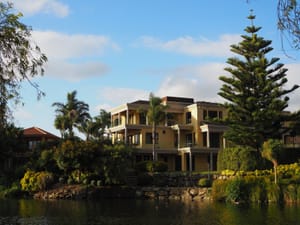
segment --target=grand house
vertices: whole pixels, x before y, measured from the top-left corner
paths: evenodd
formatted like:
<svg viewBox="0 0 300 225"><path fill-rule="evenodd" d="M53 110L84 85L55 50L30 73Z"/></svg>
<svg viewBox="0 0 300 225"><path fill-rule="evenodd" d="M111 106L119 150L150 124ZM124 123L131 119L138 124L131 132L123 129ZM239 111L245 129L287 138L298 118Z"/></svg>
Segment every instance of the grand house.
<svg viewBox="0 0 300 225"><path fill-rule="evenodd" d="M219 150L225 147L225 140L223 137L226 127L214 122L214 119L221 119L226 116L226 111L224 107L218 103L204 102L195 102L193 98L173 97L167 96L162 98L162 104L167 105L165 112L166 114L165 120L158 125L156 129L156 140L155 147L158 160L166 162L170 171L207 171L216 169L217 154ZM136 148L137 150L136 161L152 160L152 127L149 123L145 113L149 107L149 101L139 100L134 102L121 105L111 110L112 125L110 128L112 143L123 142Z"/></svg>

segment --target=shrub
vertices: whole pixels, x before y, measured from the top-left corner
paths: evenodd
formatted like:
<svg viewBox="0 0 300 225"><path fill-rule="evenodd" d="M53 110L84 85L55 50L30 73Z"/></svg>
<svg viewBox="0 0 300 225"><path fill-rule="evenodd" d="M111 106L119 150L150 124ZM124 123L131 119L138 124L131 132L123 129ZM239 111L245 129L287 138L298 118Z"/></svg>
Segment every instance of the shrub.
<svg viewBox="0 0 300 225"><path fill-rule="evenodd" d="M281 200L281 196L280 189L279 185L275 184L272 182L266 182L266 184L267 198L268 202L280 202Z"/></svg>
<svg viewBox="0 0 300 225"><path fill-rule="evenodd" d="M21 186L21 189L25 191L34 192L44 190L50 187L50 185L52 185L54 181L54 177L52 173L43 171L41 172L27 171L24 175L20 182Z"/></svg>
<svg viewBox="0 0 300 225"><path fill-rule="evenodd" d="M164 162L160 161L154 161L156 162L150 161L143 161L136 164L136 168L137 172L166 172L168 169L168 164Z"/></svg>
<svg viewBox="0 0 300 225"><path fill-rule="evenodd" d="M149 186L153 184L153 177L147 173L140 173L137 177L137 185L142 186Z"/></svg>
<svg viewBox="0 0 300 225"><path fill-rule="evenodd" d="M211 180L207 178L201 178L197 181L199 182L197 183L199 187L210 187L211 185Z"/></svg>
<svg viewBox="0 0 300 225"><path fill-rule="evenodd" d="M261 177L251 176L246 176L244 177L247 187L248 185L249 196L249 200L252 202L265 202L267 199L266 187L265 183L265 179Z"/></svg>
<svg viewBox="0 0 300 225"><path fill-rule="evenodd" d="M160 161L155 161L157 162L153 162L153 172L166 172L168 169L168 164L164 162Z"/></svg>
<svg viewBox="0 0 300 225"><path fill-rule="evenodd" d="M226 190L228 182L227 180L215 180L212 185L212 190L211 195L212 193L212 199L215 201L225 201L226 199Z"/></svg>
<svg viewBox="0 0 300 225"><path fill-rule="evenodd" d="M283 188L283 197L285 202L296 202L297 200L297 186L293 184L290 184L284 187Z"/></svg>
<svg viewBox="0 0 300 225"><path fill-rule="evenodd" d="M229 180L226 189L226 200L232 202L247 202L249 199L249 191L245 181L241 178L236 178Z"/></svg>

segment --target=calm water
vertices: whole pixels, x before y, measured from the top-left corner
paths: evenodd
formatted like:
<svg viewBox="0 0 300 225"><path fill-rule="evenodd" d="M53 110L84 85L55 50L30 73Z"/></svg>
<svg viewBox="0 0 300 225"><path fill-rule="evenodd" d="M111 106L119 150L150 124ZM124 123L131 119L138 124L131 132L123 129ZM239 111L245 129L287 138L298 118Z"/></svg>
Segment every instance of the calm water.
<svg viewBox="0 0 300 225"><path fill-rule="evenodd" d="M183 203L178 201L160 202L148 200L144 201L136 200L112 200L90 201L50 201L24 200L0 200L0 225L101 225L182 225L285 225L300 224L300 205L297 205L280 207L276 205L270 205L266 207L257 206L245 207L222 204L217 204L198 202Z"/></svg>

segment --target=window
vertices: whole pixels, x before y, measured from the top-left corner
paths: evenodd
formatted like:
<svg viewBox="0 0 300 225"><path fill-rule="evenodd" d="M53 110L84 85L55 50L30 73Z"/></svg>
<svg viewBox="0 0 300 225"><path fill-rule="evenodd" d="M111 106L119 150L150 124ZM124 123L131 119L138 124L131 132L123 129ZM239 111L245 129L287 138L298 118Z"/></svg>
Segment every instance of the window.
<svg viewBox="0 0 300 225"><path fill-rule="evenodd" d="M114 126L118 126L119 124L119 119L117 118L113 120L115 121L113 122Z"/></svg>
<svg viewBox="0 0 300 225"><path fill-rule="evenodd" d="M210 110L203 110L203 120L205 120L217 118L222 119L223 115L222 111Z"/></svg>
<svg viewBox="0 0 300 225"><path fill-rule="evenodd" d="M211 132L210 134L209 132L209 141L210 147L215 148L219 148L221 143L220 142L220 133L215 133ZM207 138L207 132L206 132L202 134L203 136L202 135L203 141L203 147L208 147Z"/></svg>
<svg viewBox="0 0 300 225"><path fill-rule="evenodd" d="M213 119L214 118L218 118L218 111L208 111L208 118Z"/></svg>
<svg viewBox="0 0 300 225"><path fill-rule="evenodd" d="M190 133L186 135L186 146L188 146L188 147L193 145L193 142L192 133Z"/></svg>
<svg viewBox="0 0 300 225"><path fill-rule="evenodd" d="M219 148L220 146L220 134L218 133L210 133L210 147L215 148Z"/></svg>
<svg viewBox="0 0 300 225"><path fill-rule="evenodd" d="M139 116L139 124L144 124L145 126L146 122L146 117L145 113L140 113Z"/></svg>
<svg viewBox="0 0 300 225"><path fill-rule="evenodd" d="M192 121L191 112L186 112L186 124L190 124Z"/></svg>
<svg viewBox="0 0 300 225"><path fill-rule="evenodd" d="M205 110L203 110L203 120L206 120L207 118L207 111Z"/></svg>
<svg viewBox="0 0 300 225"><path fill-rule="evenodd" d="M152 133L148 133L150 132L146 133L146 144L152 144ZM156 133L155 144L158 144L158 133Z"/></svg>
<svg viewBox="0 0 300 225"><path fill-rule="evenodd" d="M205 132L206 133L202 133L203 145L203 147L207 147L207 133Z"/></svg>

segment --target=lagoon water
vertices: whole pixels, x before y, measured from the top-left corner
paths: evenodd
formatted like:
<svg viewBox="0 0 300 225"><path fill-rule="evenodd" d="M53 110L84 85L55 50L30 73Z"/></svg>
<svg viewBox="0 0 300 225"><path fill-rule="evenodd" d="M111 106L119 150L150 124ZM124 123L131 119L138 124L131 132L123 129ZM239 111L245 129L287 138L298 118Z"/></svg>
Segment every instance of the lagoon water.
<svg viewBox="0 0 300 225"><path fill-rule="evenodd" d="M0 200L0 225L291 225L300 224L300 205L290 205L280 206L273 204L266 206L242 206L226 204L203 202L196 201L185 203L178 201L131 200L127 199L106 199L94 201L70 201L66 200L52 201L28 200Z"/></svg>

